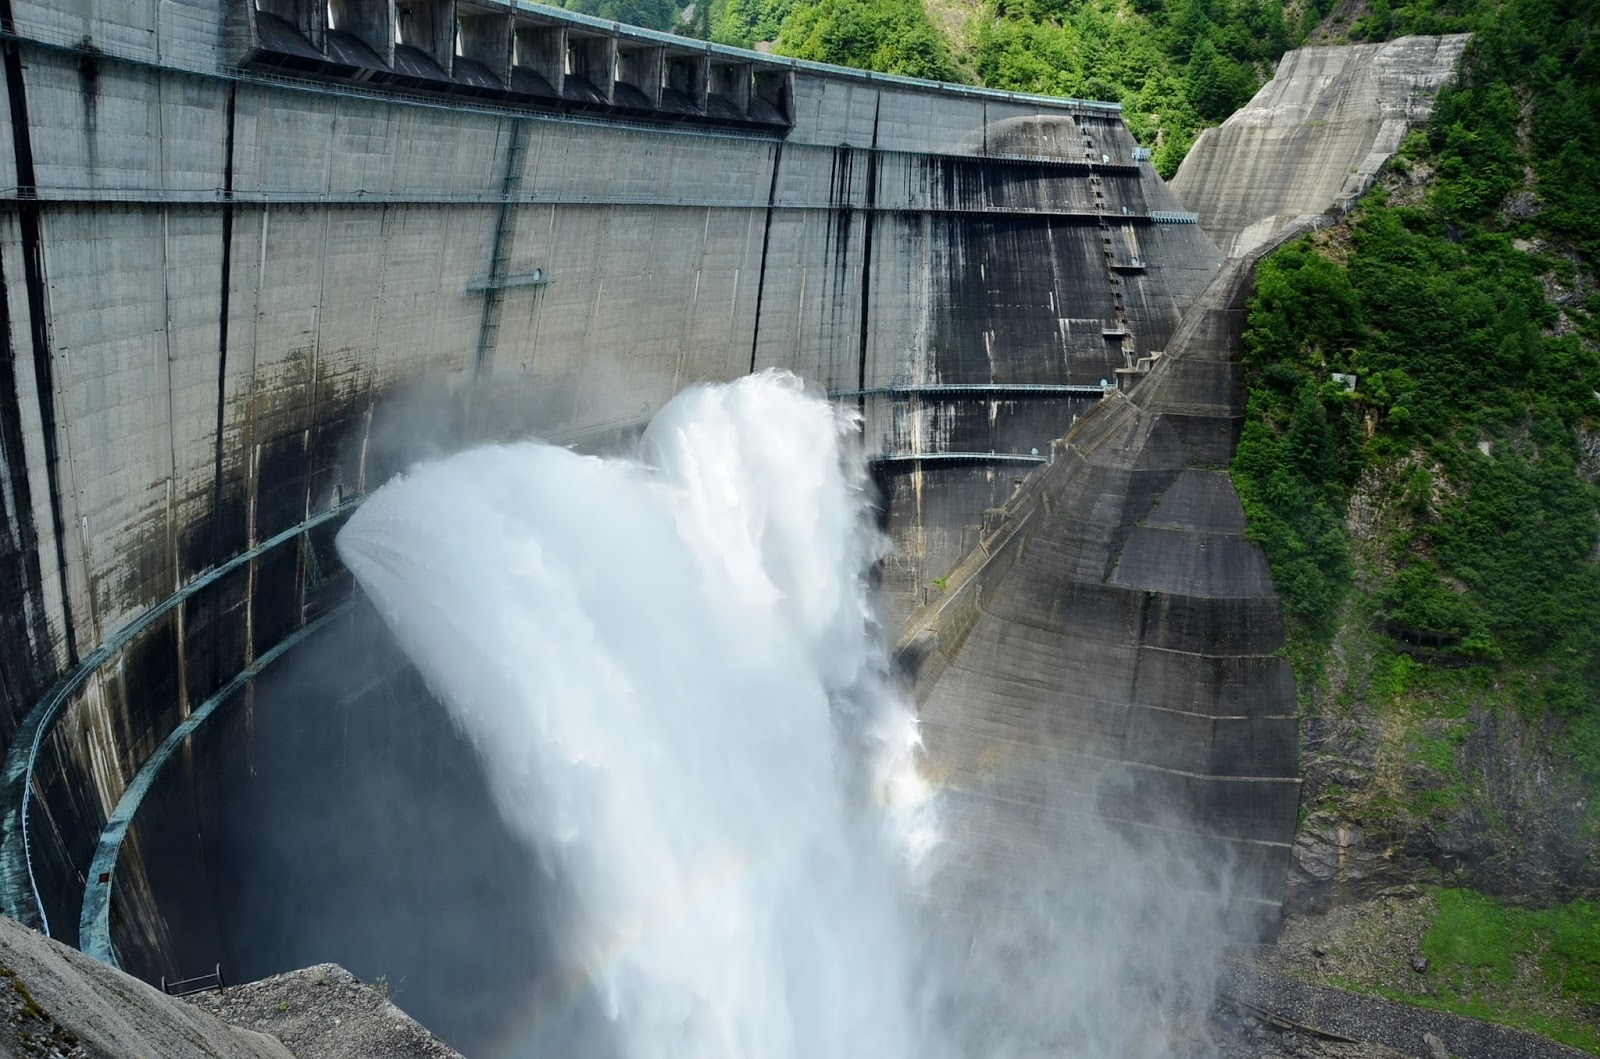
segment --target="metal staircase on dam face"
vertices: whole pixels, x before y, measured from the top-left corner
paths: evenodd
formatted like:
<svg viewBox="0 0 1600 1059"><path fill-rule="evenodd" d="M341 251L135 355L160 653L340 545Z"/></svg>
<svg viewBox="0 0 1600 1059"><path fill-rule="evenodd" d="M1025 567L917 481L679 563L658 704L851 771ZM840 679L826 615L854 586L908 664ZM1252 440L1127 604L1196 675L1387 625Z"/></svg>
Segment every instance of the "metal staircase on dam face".
<svg viewBox="0 0 1600 1059"><path fill-rule="evenodd" d="M1134 339L1128 323L1127 311L1113 245L1112 230L1108 216L1102 179L1098 173L1091 171L1089 178L1112 300L1115 321L1113 325L1102 329L1102 336L1119 342L1125 359L1131 358L1134 347ZM1084 135L1085 158L1092 158L1095 148L1091 136ZM1133 255L1128 265L1142 271L1137 255Z"/></svg>

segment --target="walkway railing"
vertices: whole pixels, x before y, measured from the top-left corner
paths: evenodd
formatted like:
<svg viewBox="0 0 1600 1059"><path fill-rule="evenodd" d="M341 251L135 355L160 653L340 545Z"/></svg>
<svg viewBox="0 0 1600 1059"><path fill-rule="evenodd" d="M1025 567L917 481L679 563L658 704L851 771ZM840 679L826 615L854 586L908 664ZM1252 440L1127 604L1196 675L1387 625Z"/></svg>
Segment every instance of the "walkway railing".
<svg viewBox="0 0 1600 1059"><path fill-rule="evenodd" d="M346 600L315 620L300 627L237 674L227 685L207 699L173 730L145 762L123 792L102 833L91 864L80 913L79 948L87 954L113 966L119 966L110 938L109 915L115 872L123 840L144 798L163 766L179 748L213 713L271 664L352 607L353 600Z"/></svg>
<svg viewBox="0 0 1600 1059"><path fill-rule="evenodd" d="M1042 398L1061 397L1101 397L1117 388L1115 384L1103 382L1098 384L963 383L927 383L896 385L830 391L828 397L837 399L872 396L996 397Z"/></svg>
<svg viewBox="0 0 1600 1059"><path fill-rule="evenodd" d="M1049 462L1049 456L1035 453L987 452L962 452L887 453L869 457L869 463L877 464L948 462L989 463L1006 463L1010 462L1040 464Z"/></svg>
<svg viewBox="0 0 1600 1059"><path fill-rule="evenodd" d="M213 990L220 992L224 989L226 984L219 964L216 964L213 973L190 978L172 981L163 976L160 981L162 991L171 996L180 997Z"/></svg>
<svg viewBox="0 0 1600 1059"><path fill-rule="evenodd" d="M58 716L88 680L145 631L197 593L268 552L332 520L350 513L364 500L365 496L350 499L278 534L195 579L103 641L31 711L20 726L7 753L0 779L0 804L5 805L4 836L0 841L0 910L13 919L32 924L36 911L39 928L48 936L52 932L34 871L29 830L32 795L32 778L42 746Z"/></svg>

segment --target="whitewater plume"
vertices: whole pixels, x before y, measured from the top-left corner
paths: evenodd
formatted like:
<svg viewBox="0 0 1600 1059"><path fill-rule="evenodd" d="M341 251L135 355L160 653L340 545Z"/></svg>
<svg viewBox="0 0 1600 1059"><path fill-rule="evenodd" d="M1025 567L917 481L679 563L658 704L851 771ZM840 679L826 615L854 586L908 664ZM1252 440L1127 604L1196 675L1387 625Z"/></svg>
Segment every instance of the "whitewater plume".
<svg viewBox="0 0 1600 1059"><path fill-rule="evenodd" d="M483 757L502 816L533 845L565 895L556 924L569 993L597 1005L623 1055L680 1059L892 1059L929 1054L917 1013L917 965L902 883L935 840L928 795L914 771L915 721L893 697L866 580L884 545L866 517L865 472L850 420L804 393L794 377L771 373L680 394L650 424L633 459L600 459L533 442L478 448L417 467L375 492L339 535L339 550L395 636Z"/></svg>

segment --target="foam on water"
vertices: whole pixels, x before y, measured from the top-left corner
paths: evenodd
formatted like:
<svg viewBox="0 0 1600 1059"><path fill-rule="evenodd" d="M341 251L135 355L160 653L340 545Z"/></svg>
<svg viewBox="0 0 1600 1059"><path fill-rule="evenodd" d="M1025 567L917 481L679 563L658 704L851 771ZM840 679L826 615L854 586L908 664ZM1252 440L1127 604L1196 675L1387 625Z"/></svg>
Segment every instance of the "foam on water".
<svg viewBox="0 0 1600 1059"><path fill-rule="evenodd" d="M483 447L419 466L375 492L339 535L339 550L379 612L485 760L501 812L537 849L567 896L557 926L571 987L598 1000L620 1052L641 1059L892 1059L929 1054L918 1006L916 942L902 895L908 872L936 840L927 791L914 769L915 720L892 696L866 581L883 543L869 525L854 425L784 374L767 374L682 393L654 419L633 460L592 458L534 442Z"/></svg>

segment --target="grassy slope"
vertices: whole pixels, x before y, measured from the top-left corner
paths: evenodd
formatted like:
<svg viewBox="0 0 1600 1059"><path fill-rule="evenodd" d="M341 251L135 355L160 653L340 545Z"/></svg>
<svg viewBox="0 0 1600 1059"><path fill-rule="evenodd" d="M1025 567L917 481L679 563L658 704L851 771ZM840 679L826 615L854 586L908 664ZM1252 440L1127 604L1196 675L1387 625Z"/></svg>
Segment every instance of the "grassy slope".
<svg viewBox="0 0 1600 1059"><path fill-rule="evenodd" d="M1503 1021L1550 1036L1594 1054L1600 1054L1600 1029L1594 1017L1600 1010L1600 904L1580 900L1552 909L1514 909L1468 890L1445 890L1436 895L1435 913L1421 948L1438 987L1436 996L1396 991L1396 998L1493 1021Z"/></svg>

